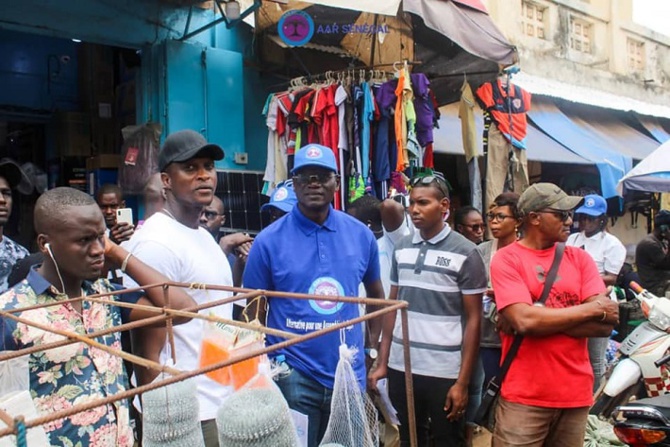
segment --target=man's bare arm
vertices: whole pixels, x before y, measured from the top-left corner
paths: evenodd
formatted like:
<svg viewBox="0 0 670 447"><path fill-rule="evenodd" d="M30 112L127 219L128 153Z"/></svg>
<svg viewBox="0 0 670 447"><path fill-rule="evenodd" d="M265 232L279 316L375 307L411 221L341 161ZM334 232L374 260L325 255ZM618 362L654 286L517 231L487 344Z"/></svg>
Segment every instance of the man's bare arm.
<svg viewBox="0 0 670 447"><path fill-rule="evenodd" d="M515 333L523 335L544 336L567 332L572 329L591 322L600 322L612 325L619 321L618 304L610 299L604 293L590 298L583 304L566 308L549 308L542 306L535 306L524 303L516 303L508 306L501 310L501 314L511 326Z"/></svg>

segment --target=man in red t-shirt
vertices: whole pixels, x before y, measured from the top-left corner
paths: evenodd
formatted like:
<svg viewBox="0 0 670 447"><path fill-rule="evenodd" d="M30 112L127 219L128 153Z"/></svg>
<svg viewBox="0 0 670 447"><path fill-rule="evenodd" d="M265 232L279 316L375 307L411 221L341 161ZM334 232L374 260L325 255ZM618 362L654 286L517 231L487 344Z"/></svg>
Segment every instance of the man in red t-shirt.
<svg viewBox="0 0 670 447"><path fill-rule="evenodd" d="M604 284L593 260L585 251L575 247L566 247L556 278L544 305L533 305L541 296L545 278L553 261L557 243L566 242L572 222L572 210L582 202L582 197L569 196L554 184L538 183L529 187L519 199L518 208L523 217L524 238L496 252L491 264L491 279L500 316L503 359L511 347L515 334L522 334L524 338L503 382L496 415L497 421L492 446L582 447L589 407L592 403L593 376L587 349L587 337L609 336L618 319L618 305L607 297Z"/></svg>

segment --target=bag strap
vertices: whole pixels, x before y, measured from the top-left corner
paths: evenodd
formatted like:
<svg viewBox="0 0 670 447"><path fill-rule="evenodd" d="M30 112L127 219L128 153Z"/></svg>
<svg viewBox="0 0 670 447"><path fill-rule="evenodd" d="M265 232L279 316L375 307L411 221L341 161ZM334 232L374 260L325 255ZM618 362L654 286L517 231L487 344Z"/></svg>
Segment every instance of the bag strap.
<svg viewBox="0 0 670 447"><path fill-rule="evenodd" d="M545 282L541 297L536 303L539 304L543 304L546 300L556 278L557 274L563 255L565 248L565 244L561 243L557 243L554 259L549 271L545 279ZM501 367L500 378L499 384L501 385L507 373L513 359L516 355L523 339L523 335L516 335L510 349L507 354Z"/></svg>

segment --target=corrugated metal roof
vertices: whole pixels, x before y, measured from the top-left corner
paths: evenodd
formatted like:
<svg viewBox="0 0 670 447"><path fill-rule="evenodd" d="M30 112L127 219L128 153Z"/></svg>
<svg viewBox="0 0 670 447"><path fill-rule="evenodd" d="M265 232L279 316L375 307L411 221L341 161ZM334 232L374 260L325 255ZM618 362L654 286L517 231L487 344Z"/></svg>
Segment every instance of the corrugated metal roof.
<svg viewBox="0 0 670 447"><path fill-rule="evenodd" d="M645 102L631 98L577 85L573 85L550 79L543 78L521 72L513 77L513 83L534 94L558 98L578 103L617 110L628 111L634 111L640 114L666 118L670 118L670 107Z"/></svg>
<svg viewBox="0 0 670 447"><path fill-rule="evenodd" d="M311 49L343 56L347 56L350 54L341 47L330 46L315 44L310 42L303 45L299 48ZM272 41L282 48L290 48L279 36L269 34L267 37Z"/></svg>

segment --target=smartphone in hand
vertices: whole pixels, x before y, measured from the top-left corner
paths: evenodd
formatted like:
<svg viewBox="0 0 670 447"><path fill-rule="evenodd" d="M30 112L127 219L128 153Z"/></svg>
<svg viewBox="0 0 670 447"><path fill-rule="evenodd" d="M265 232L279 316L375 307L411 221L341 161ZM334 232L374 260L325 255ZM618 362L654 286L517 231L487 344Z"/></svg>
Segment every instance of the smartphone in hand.
<svg viewBox="0 0 670 447"><path fill-rule="evenodd" d="M133 225L133 220L132 209L130 208L119 208L116 212L116 220L117 224L124 223L126 223L130 225Z"/></svg>

